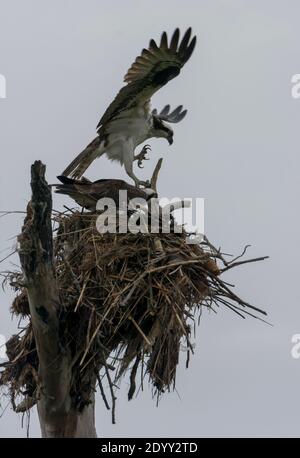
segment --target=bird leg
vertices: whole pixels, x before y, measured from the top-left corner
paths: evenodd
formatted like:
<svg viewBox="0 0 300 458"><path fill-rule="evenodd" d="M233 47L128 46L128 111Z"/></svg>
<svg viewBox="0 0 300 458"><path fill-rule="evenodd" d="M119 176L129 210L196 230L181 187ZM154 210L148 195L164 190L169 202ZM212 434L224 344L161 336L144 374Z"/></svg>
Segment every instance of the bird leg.
<svg viewBox="0 0 300 458"><path fill-rule="evenodd" d="M150 182L149 180L145 181L139 180L132 172L132 175L127 174L134 180L135 184L135 186L139 188L140 187L142 186L146 188L150 188L151 186Z"/></svg>
<svg viewBox="0 0 300 458"><path fill-rule="evenodd" d="M137 187L141 187L142 186L146 188L150 188L151 186L151 184L149 180L145 181L144 181L137 179L133 178L135 183L136 188Z"/></svg>
<svg viewBox="0 0 300 458"><path fill-rule="evenodd" d="M150 185L149 181L145 181L147 182L138 179L138 177L134 174L133 169L133 164L134 156L133 158L127 157L125 157L124 162L125 169L128 176L133 179L136 187L144 186L146 187L150 187Z"/></svg>
<svg viewBox="0 0 300 458"><path fill-rule="evenodd" d="M142 149L140 153L134 156L134 160L137 160L138 162L138 164L137 164L139 168L143 168L142 163L145 160L149 160L146 156L146 155L149 149L150 151L151 149L150 145L146 144Z"/></svg>

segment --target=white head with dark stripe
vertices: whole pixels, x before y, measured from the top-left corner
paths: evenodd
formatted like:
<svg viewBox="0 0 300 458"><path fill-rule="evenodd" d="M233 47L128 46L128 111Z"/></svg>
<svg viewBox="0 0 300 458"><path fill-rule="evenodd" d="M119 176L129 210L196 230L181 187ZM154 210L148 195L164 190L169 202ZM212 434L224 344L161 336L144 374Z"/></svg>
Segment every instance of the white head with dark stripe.
<svg viewBox="0 0 300 458"><path fill-rule="evenodd" d="M163 138L167 139L168 143L171 145L173 142L173 130L163 121L159 118L155 116L153 116L153 136L157 138Z"/></svg>

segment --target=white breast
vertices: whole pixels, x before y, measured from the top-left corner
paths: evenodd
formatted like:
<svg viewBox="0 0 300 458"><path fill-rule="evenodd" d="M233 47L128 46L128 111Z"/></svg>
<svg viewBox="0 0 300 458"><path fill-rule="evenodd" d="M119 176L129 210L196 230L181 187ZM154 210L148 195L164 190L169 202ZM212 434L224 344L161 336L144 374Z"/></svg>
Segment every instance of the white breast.
<svg viewBox="0 0 300 458"><path fill-rule="evenodd" d="M114 134L121 133L119 134L130 136L136 140L143 139L147 138L147 135L151 126L149 112L141 107L136 107L136 108L124 111L117 117L112 121L106 130L110 133ZM140 143L145 140L141 140ZM136 141L133 142L136 143Z"/></svg>
<svg viewBox="0 0 300 458"><path fill-rule="evenodd" d="M106 151L107 156L112 160L116 160L123 163L123 157L124 149L128 151L128 146L130 145L132 149L132 156L134 151L137 146L145 141L150 136L149 134L151 127L151 115L147 106L140 106L129 110L124 111L111 121L106 127L106 131L109 135L108 140L108 147ZM126 142L126 147L124 147Z"/></svg>

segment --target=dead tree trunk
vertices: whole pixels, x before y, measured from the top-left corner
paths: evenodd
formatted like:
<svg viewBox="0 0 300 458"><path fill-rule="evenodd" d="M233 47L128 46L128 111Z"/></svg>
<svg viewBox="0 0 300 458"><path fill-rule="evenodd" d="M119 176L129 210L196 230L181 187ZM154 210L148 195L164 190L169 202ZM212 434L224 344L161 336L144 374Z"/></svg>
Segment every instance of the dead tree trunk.
<svg viewBox="0 0 300 458"><path fill-rule="evenodd" d="M25 279L30 308L31 319L35 337L39 360L39 375L41 387L37 403L42 436L47 438L52 437L84 437L89 438L96 437L94 414L94 396L89 405L79 412L72 407L70 392L72 369L71 354L61 345L59 329L59 315L61 307L58 288L55 276L55 271L53 255L53 239L51 222L52 202L51 190L45 179L45 167L39 160L33 164L31 171L31 178L32 198L28 205L27 214L19 241L19 255Z"/></svg>

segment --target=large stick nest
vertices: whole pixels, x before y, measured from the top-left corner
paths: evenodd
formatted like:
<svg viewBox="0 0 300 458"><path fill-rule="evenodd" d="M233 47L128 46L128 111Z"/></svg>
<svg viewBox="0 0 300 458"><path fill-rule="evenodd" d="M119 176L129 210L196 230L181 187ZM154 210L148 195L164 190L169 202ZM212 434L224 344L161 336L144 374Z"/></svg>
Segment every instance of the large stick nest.
<svg viewBox="0 0 300 458"><path fill-rule="evenodd" d="M158 395L174 386L180 350L184 345L188 363L192 350L191 335L197 314L203 306L213 310L220 305L225 305L240 315L250 314L254 311L264 313L239 298L220 277L223 271L246 261L239 262L235 259L229 262L206 239L200 244L186 244L186 234L100 234L96 228L96 214L72 212L56 216L55 255L57 279L62 307L60 314L61 346L71 352L73 364L71 396L74 407L80 410L88 403L97 377L104 402L108 405L102 383L103 376L107 378L113 406L115 400L114 389L116 381L130 369L130 387L128 395L130 400L136 389L136 378L139 373L139 386L146 374ZM18 273L8 276L17 293L11 310L20 317L29 317L29 322L20 334L11 338L7 345L8 362L2 364L3 370L0 375L0 385L8 386L13 407L17 411L26 411L38 400L40 389L38 378L38 358L31 323L26 289L22 284L22 275ZM16 397L22 399L16 406Z"/></svg>

